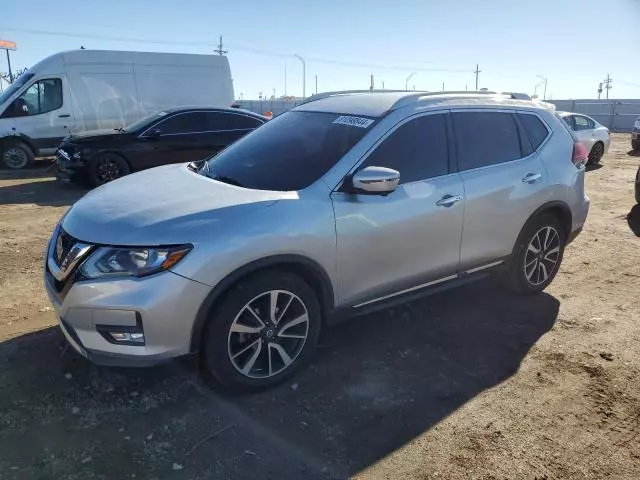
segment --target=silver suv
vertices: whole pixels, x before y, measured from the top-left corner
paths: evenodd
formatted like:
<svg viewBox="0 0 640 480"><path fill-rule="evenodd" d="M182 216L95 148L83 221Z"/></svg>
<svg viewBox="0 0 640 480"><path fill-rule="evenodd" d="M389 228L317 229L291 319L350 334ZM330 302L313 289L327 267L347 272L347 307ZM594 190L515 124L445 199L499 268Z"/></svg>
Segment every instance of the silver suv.
<svg viewBox="0 0 640 480"><path fill-rule="evenodd" d="M584 167L588 154L554 112L513 95L483 93L345 92L319 95L266 124L201 165L168 165L128 176L92 191L74 205L56 227L48 247L44 280L66 338L78 352L97 363L127 365L146 364L199 351L204 366L226 387L248 389L268 387L288 377L311 357L321 329L338 319L379 308L497 272L514 291L529 294L543 290L557 274L566 244L582 230L590 203L584 191Z"/></svg>

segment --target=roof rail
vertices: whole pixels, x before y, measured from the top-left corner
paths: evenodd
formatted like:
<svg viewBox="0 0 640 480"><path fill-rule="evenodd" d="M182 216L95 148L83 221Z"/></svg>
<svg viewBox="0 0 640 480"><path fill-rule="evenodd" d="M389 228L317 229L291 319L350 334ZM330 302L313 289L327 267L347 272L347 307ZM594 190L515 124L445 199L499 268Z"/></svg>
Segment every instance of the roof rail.
<svg viewBox="0 0 640 480"><path fill-rule="evenodd" d="M531 98L528 94L513 92L502 92L485 90L473 91L468 91L447 91L425 92L416 92L400 99L393 105L392 109L394 109L414 103L425 97L432 96L460 95L464 94L470 96L497 95L507 97L511 99L522 100L531 100Z"/></svg>
<svg viewBox="0 0 640 480"><path fill-rule="evenodd" d="M368 89L364 90L350 90L334 91L318 93L306 98L302 103L298 104L301 105L318 100L329 97L333 96L354 94L377 93L394 93L407 92L406 90L372 89L374 90ZM426 94L429 92L422 92L422 94ZM413 93L421 93L417 92L411 91Z"/></svg>
<svg viewBox="0 0 640 480"><path fill-rule="evenodd" d="M450 95L454 94L458 95L462 94L474 96L485 95L499 95L506 96L512 99L525 100L531 100L530 96L524 93L491 91L487 90L469 91L436 91L432 92L424 91L415 91L378 89L368 90L349 90L325 92L316 94L309 97L298 105L303 105L318 100L333 96L355 94L380 93L407 93L407 96L400 99L394 104L393 108L395 108L418 101L421 97L431 96Z"/></svg>

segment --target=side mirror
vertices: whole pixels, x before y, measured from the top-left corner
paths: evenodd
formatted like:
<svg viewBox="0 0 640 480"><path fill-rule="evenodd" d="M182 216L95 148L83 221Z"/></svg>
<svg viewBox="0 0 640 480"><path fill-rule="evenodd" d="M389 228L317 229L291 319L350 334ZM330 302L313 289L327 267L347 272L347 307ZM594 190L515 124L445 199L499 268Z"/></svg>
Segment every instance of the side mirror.
<svg viewBox="0 0 640 480"><path fill-rule="evenodd" d="M162 133L160 129L156 128L146 131L145 136L154 139L158 138L161 134Z"/></svg>
<svg viewBox="0 0 640 480"><path fill-rule="evenodd" d="M355 173L352 178L352 184L355 190L375 194L380 194L384 195L393 192L398 186L400 179L400 172L389 168L373 166L369 166Z"/></svg>

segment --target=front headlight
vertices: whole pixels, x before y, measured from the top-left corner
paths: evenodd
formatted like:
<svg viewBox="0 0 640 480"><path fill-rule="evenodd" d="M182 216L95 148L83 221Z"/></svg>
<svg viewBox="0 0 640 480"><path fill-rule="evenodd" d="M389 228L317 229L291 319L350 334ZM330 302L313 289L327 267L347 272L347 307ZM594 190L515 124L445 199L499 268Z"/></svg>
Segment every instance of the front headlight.
<svg viewBox="0 0 640 480"><path fill-rule="evenodd" d="M192 249L192 245L180 245L182 246L149 248L139 247L123 248L101 247L92 254L81 267L80 272L85 278L98 278L108 276L131 276L140 277L153 274L170 268L176 264Z"/></svg>

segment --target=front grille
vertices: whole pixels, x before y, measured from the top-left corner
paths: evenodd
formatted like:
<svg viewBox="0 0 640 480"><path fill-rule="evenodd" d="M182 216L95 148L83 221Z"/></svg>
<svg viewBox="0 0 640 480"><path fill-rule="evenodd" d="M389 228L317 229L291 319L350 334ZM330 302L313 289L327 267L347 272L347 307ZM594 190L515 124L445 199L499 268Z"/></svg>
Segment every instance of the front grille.
<svg viewBox="0 0 640 480"><path fill-rule="evenodd" d="M60 267L62 263L74 246L81 242L60 228L54 243L49 247L54 250L48 254L53 257L53 261ZM74 270L70 271L68 275L65 279L61 280L56 279L47 266L46 270L46 279L57 294L58 300L63 301L74 283L80 279L78 271L82 261L75 266Z"/></svg>

